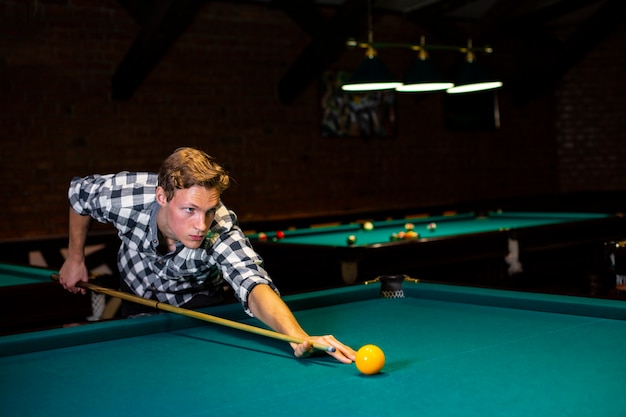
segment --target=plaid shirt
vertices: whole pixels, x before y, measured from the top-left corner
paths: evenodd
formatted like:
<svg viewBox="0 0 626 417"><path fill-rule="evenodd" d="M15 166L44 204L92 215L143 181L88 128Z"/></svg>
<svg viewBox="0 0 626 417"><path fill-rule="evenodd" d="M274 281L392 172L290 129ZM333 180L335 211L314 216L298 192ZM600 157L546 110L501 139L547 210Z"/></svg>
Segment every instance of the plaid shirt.
<svg viewBox="0 0 626 417"><path fill-rule="evenodd" d="M247 302L249 293L256 284L269 284L278 293L277 289L262 266L262 259L254 250L238 225L235 213L227 209L220 200L211 228L199 249L190 249L176 241L176 250L163 256L158 250L159 240L156 219L159 206L156 200L157 174L122 172L117 174L97 175L72 179L68 195L73 210L82 215L88 215L100 222L114 224L121 239L121 245L118 255L118 264L120 272L128 285L137 295L148 298L155 296L159 301L178 306L188 303L198 293L210 294L226 280L243 306L246 313L251 315Z"/></svg>

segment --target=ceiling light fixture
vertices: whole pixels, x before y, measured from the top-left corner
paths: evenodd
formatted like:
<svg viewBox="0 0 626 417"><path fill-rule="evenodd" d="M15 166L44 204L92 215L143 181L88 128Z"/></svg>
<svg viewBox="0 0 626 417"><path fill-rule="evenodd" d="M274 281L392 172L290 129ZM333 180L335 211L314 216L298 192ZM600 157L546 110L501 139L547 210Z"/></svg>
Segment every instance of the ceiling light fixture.
<svg viewBox="0 0 626 417"><path fill-rule="evenodd" d="M352 92L357 92L393 89L403 84L400 80L394 77L383 62L377 56L377 52L373 45L373 29L370 0L368 2L368 42L366 45L366 51L364 59L347 81L341 88L345 91Z"/></svg>
<svg viewBox="0 0 626 417"><path fill-rule="evenodd" d="M365 58L350 77L346 83L341 87L344 91L355 92L393 89L402 85L402 82L394 77L383 62L377 56L377 51L372 47L368 47Z"/></svg>
<svg viewBox="0 0 626 417"><path fill-rule="evenodd" d="M349 47L357 47L366 49L365 58L346 83L341 86L342 90L349 92L359 92L394 89L400 92L424 92L445 90L448 94L458 94L500 88L504 84L499 80L489 76L475 61L477 52L492 53L493 49L489 47L474 48L470 38L466 47L439 45L425 45L423 36L419 45L399 43L373 43L372 18L368 1L368 43L361 43L351 39L345 44ZM418 57L409 70L404 82L394 77L377 55L379 49L397 48L408 49L418 52ZM465 59L457 78L454 83L440 72L429 59L428 50L443 50L463 53Z"/></svg>
<svg viewBox="0 0 626 417"><path fill-rule="evenodd" d="M455 94L482 91L494 89L502 87L503 83L495 78L488 75L486 71L475 62L475 54L472 48L471 38L468 42L468 46L465 52L465 60L459 72L454 86L445 90L450 94Z"/></svg>
<svg viewBox="0 0 626 417"><path fill-rule="evenodd" d="M418 56L410 68L405 78L404 83L395 89L400 92L424 92L444 90L449 89L455 85L439 71L429 58L428 53L425 48L425 42L423 36L419 47L415 48L418 52Z"/></svg>

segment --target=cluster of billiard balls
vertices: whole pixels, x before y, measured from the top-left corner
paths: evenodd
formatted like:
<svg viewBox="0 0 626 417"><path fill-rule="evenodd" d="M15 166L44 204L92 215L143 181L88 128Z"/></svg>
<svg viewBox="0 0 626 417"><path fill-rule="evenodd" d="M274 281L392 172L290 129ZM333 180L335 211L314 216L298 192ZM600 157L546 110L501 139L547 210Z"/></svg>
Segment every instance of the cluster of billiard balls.
<svg viewBox="0 0 626 417"><path fill-rule="evenodd" d="M421 235L413 229L415 229L414 223L406 223L404 230L400 231L396 233L392 233L390 237L390 241L409 240L414 239L418 239ZM430 232L434 232L437 227L436 223L428 223L427 228Z"/></svg>
<svg viewBox="0 0 626 417"><path fill-rule="evenodd" d="M396 233L392 233L390 237L390 241L409 240L414 239L418 239L421 235L415 231L415 227L414 224L409 222L405 224L405 229ZM373 223L368 221L362 224L362 229L366 231L370 231L374 229ZM349 235L347 238L347 245L355 245L357 241L356 235ZM427 230L431 232L435 231L437 227L437 223L432 222L427 225Z"/></svg>

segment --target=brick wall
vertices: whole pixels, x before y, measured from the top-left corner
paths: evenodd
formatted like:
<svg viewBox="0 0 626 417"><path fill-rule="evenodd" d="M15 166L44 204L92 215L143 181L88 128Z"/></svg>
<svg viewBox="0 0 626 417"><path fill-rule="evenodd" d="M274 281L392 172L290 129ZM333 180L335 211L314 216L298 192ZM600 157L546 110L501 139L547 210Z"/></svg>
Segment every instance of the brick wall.
<svg viewBox="0 0 626 417"><path fill-rule="evenodd" d="M592 189L596 190L619 191L626 189L626 176L624 172L624 161L626 161L626 80L623 76L626 72L626 57L623 52L626 45L626 26L622 25L620 29L590 53L574 68L567 73L557 93L558 101L557 133L560 189L564 191L586 191Z"/></svg>
<svg viewBox="0 0 626 417"><path fill-rule="evenodd" d="M196 146L205 149L228 167L237 183L224 197L244 221L343 212L454 204L465 201L585 190L626 188L625 180L618 175L624 136L624 80L617 95L609 78L624 72L624 58L616 54L625 47L622 30L567 75L556 91L520 105L505 87L499 94L503 127L497 131L448 131L444 126L443 94L398 95L396 137L383 139L323 138L320 133L320 85L314 82L289 105L279 102L276 90L278 82L311 39L281 12L262 5L209 2L191 28L181 37L129 101L110 100L110 78L140 29L115 1L40 1L35 3L9 0L0 5L0 177L5 193L0 209L0 239L57 235L67 232L66 188L71 176L127 170L156 170L162 159L177 146ZM377 40L414 42L420 32L392 15L377 20ZM362 57L360 52L347 50L333 68L353 69ZM391 51L386 59L398 74L406 70L410 61Z"/></svg>

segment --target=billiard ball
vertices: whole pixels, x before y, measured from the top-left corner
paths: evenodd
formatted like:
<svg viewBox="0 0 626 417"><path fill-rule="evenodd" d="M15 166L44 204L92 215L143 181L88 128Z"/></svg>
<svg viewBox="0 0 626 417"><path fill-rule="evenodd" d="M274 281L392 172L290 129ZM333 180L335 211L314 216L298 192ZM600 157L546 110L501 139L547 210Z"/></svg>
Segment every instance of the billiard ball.
<svg viewBox="0 0 626 417"><path fill-rule="evenodd" d="M413 230L414 228L414 224L412 223L406 223L405 226L405 230L410 231L408 230Z"/></svg>
<svg viewBox="0 0 626 417"><path fill-rule="evenodd" d="M435 231L437 227L436 223L432 222L434 223L429 223L427 227L428 230L432 232L434 232Z"/></svg>
<svg viewBox="0 0 626 417"><path fill-rule="evenodd" d="M415 239L419 237L419 234L413 230L409 230L404 234L404 238L407 239Z"/></svg>
<svg viewBox="0 0 626 417"><path fill-rule="evenodd" d="M355 235L349 235L347 239L347 243L350 245L355 245L357 240Z"/></svg>
<svg viewBox="0 0 626 417"><path fill-rule="evenodd" d="M267 240L267 234L262 232L258 234L258 240L263 241Z"/></svg>
<svg viewBox="0 0 626 417"><path fill-rule="evenodd" d="M365 222L362 227L363 227L364 230L369 231L373 230L374 228L374 227L373 223L368 221L369 222Z"/></svg>
<svg viewBox="0 0 626 417"><path fill-rule="evenodd" d="M357 368L362 374L371 375L379 373L385 365L385 356L383 351L377 346L372 344L368 344L363 346L357 351L355 363Z"/></svg>
<svg viewBox="0 0 626 417"><path fill-rule="evenodd" d="M282 231L277 231L276 234L276 238L279 239L283 239L285 237L285 233Z"/></svg>

